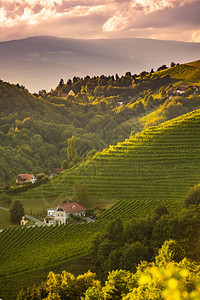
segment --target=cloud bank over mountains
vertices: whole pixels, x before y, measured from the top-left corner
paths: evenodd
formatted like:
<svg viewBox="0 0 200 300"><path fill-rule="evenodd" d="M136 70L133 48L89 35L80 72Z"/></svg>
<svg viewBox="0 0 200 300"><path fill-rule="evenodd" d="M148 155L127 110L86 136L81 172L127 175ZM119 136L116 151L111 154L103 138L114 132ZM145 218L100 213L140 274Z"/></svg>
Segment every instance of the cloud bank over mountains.
<svg viewBox="0 0 200 300"><path fill-rule="evenodd" d="M200 20L199 16L200 6L200 1L196 0L118 0L35 0L0 0L0 41L23 38L29 36L44 35L48 35L64 37L85 38L132 37L136 37L174 40L200 42Z"/></svg>

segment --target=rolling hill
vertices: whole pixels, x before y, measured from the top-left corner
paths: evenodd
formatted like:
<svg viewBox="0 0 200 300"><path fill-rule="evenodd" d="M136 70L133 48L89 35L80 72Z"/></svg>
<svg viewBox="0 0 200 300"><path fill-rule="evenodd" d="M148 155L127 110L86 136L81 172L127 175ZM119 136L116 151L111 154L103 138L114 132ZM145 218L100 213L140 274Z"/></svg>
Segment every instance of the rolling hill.
<svg viewBox="0 0 200 300"><path fill-rule="evenodd" d="M199 163L200 151L200 109L188 113L157 126L151 127L140 133L132 134L129 139L96 153L93 157L61 173L45 184L37 188L13 196L13 199L20 199L23 203L27 213L44 213L45 208L53 207L62 201L72 197L73 187L76 182L85 184L89 187L90 197L85 204L89 209L98 204L102 206L112 207L102 214L98 220L93 223L51 227L6 229L0 233L0 246L1 262L0 285L2 292L1 297L11 300L17 289L22 287L32 273L24 272L34 272L35 276L40 273L43 268L52 268L56 265L63 264L68 260L86 255L91 252L91 248L93 237L104 229L108 222L119 217L123 220L128 220L134 217L144 217L152 215L155 208L161 205L166 206L169 212L174 213L183 207L183 200L188 189L200 181L200 167ZM49 111L53 114L53 105L49 104ZM45 107L45 103L40 100L40 108ZM7 289L8 285L12 286L9 296ZM32 283L36 282L36 278L31 278ZM34 97L33 102L37 106L37 101ZM180 67L178 65L173 71Z"/></svg>
<svg viewBox="0 0 200 300"><path fill-rule="evenodd" d="M164 76L168 75L173 79L177 80L177 82L174 86L180 85L183 84L189 84L187 85L194 84L199 84L200 82L200 60L197 60L197 61L186 63L176 66L176 68L170 68L159 72L159 73L161 77ZM158 74L157 72L156 75Z"/></svg>
<svg viewBox="0 0 200 300"><path fill-rule="evenodd" d="M63 172L50 182L36 189L16 196L23 201L25 207L32 202L35 207L41 202L45 205L55 205L66 197L70 196L73 185L76 181L86 183L89 187L93 200L98 198L108 203L116 203L111 208L103 213L98 220L93 223L39 228L22 228L5 230L0 234L1 274L1 280L3 285L8 282L12 283L13 295L16 291L15 274L22 272L21 286L25 280L25 271L39 270L46 267L52 267L74 258L86 255L91 252L91 243L95 234L103 230L108 222L119 217L124 220L128 220L134 217L141 217L150 216L158 205L165 205L172 214L183 207L183 200L189 187L199 183L200 177L199 155L200 151L200 109L167 122L159 126L150 128L128 139L124 142L104 150L85 162L67 171ZM3 287L4 295L8 294ZM35 279L31 279L33 283Z"/></svg>
<svg viewBox="0 0 200 300"><path fill-rule="evenodd" d="M62 77L66 82L66 80L75 76L83 77L87 75L91 76L104 74L111 75L116 73L123 74L128 71L135 73L139 73L145 70L149 70L152 68L157 68L163 64L170 64L171 61L182 63L194 60L199 59L200 47L200 43L190 43L133 38L128 39L97 39L93 40L73 39L68 39L44 36L32 37L24 39L4 42L0 42L0 54L1 78L4 80L26 86L32 93L44 89L49 90L54 87Z"/></svg>
<svg viewBox="0 0 200 300"><path fill-rule="evenodd" d="M156 127L151 127L146 130L131 137L123 142L97 153L90 159L73 168L63 172L48 183L31 191L19 194L15 197L23 201L25 208L29 208L30 202L35 203L43 203L42 207L55 205L64 200L72 195L74 184L77 182L86 184L89 188L92 199L84 205L92 206L97 202L102 202L110 204L122 199L129 200L150 200L148 201L161 200L171 202L178 200L182 201L188 189L200 181L199 162L199 156L200 150L199 146L200 136L199 130L200 124L200 109L164 123Z"/></svg>

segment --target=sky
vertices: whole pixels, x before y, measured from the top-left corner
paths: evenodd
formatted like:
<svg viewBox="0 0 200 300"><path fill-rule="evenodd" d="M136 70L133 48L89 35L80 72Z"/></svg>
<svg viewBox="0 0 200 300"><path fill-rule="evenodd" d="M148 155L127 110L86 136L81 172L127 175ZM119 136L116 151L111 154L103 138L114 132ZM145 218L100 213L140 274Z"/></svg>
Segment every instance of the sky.
<svg viewBox="0 0 200 300"><path fill-rule="evenodd" d="M67 38L114 38L118 37L123 38L131 38L135 37L167 40L174 40L188 42L200 42L200 0L48 0L0 0L0 41L5 41L41 35L62 37Z"/></svg>

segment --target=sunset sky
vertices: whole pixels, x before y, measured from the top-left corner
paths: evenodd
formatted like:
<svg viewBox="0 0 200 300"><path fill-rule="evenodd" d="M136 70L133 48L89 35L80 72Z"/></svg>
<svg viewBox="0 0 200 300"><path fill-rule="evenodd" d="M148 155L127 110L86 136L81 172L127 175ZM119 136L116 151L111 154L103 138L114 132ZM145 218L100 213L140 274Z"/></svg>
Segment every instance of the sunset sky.
<svg viewBox="0 0 200 300"><path fill-rule="evenodd" d="M126 37L136 37L194 42L200 42L200 0L113 0L39 0L0 0L0 41L5 41L40 35L48 35L60 37L85 38L103 38Z"/></svg>

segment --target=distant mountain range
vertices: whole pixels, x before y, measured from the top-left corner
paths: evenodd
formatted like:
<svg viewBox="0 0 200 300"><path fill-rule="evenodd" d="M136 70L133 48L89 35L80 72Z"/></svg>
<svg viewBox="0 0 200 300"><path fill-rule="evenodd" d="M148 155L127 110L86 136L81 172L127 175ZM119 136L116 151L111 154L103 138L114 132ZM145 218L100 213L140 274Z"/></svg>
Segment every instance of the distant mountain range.
<svg viewBox="0 0 200 300"><path fill-rule="evenodd" d="M189 61L200 59L200 43L191 43L134 38L116 39L92 39L94 40L61 38L43 36L31 37L24 39L4 42L0 42L0 78L11 83L18 83L27 87L30 92L36 92L42 89L49 90L56 87L61 77L66 81L74 76L78 76L83 77L87 75L93 76L96 75L113 75L117 73L121 75L128 71L135 73L139 73L144 70L148 71L152 68L157 69L160 65L165 64L169 65L171 61L182 63Z"/></svg>

